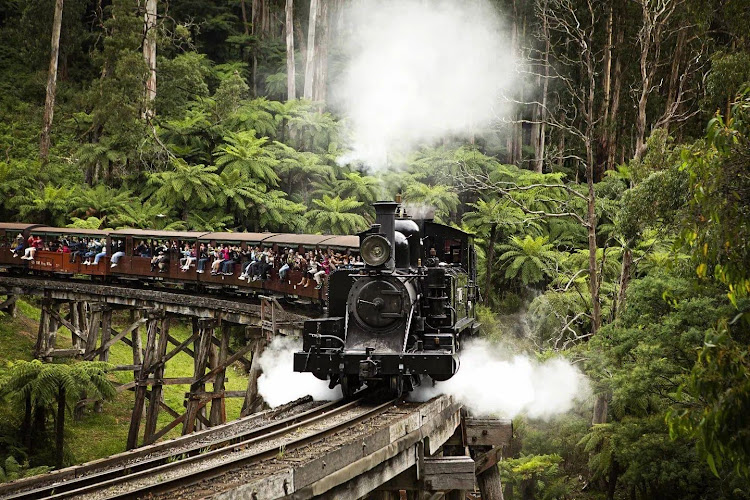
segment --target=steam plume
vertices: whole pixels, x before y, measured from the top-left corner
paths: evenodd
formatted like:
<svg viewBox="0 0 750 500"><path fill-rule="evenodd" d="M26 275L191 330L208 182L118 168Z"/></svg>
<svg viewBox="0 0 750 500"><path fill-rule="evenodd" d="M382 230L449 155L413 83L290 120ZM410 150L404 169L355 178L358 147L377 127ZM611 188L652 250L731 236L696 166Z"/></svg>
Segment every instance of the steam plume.
<svg viewBox="0 0 750 500"><path fill-rule="evenodd" d="M448 136L466 136L501 114L497 107L499 93L509 88L514 78L514 62L497 13L487 0L454 1L450 0L389 0L385 1L365 0L355 4L347 13L351 37L343 42L348 58L341 80L334 87L334 102L348 118L352 136L352 152L343 158L342 162L361 161L378 169L387 166L389 155L409 151L422 144L429 143Z"/></svg>
<svg viewBox="0 0 750 500"><path fill-rule="evenodd" d="M511 418L523 413L533 418L546 418L571 410L577 402L589 396L589 382L580 371L563 358L555 358L542 363L537 363L524 356L515 356L507 359L501 348L485 340L475 340L463 344L460 355L461 365L456 375L447 381L437 383L434 387L422 386L413 395L414 399L425 400L439 394L450 394L464 405L477 416L499 416Z"/></svg>
<svg viewBox="0 0 750 500"><path fill-rule="evenodd" d="M309 373L293 372L293 353L301 348L301 340L289 337L276 336L258 359L263 372L258 379L258 392L270 406L274 407L310 394L316 400L332 400L341 398L341 392L339 388L329 389L327 382L317 379Z"/></svg>

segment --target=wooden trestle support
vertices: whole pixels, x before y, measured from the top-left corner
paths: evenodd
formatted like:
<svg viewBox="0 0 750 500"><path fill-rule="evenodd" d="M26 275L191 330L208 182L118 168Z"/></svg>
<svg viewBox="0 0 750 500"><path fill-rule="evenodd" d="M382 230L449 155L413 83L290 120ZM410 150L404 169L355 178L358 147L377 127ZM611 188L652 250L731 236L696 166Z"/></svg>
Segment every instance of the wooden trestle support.
<svg viewBox="0 0 750 500"><path fill-rule="evenodd" d="M133 381L117 386L117 391L130 390L135 394L126 448L130 449L153 443L181 424L183 435L226 422L225 398L241 396L244 400L241 415L245 416L261 409L264 403L257 390L257 379L261 372L255 360L260 356L271 337L280 331L283 322L277 321L280 306L275 299L263 297L259 315L254 323L248 324L248 315L227 314L229 320L218 311L211 317L188 315L190 308L183 308L176 312L174 307L162 307L152 302L149 307L112 304L100 301L80 300L73 295L62 298L45 292L41 300L41 313L34 356L48 363L55 358L70 357L85 360L108 361L110 348L118 342L126 343L132 350L132 364L114 366L113 371L133 371ZM166 364L181 351L193 357L194 371L191 377L165 378ZM248 388L243 391L225 391L226 369L238 361L249 373ZM184 402L185 410L181 413L164 402L163 392L164 385L189 385ZM192 334L182 342L170 334L170 324L178 319L187 317L192 321ZM129 320L120 332L113 327L113 313L117 310L129 310ZM244 329L246 345L236 350L229 349L233 329ZM72 347L58 347L58 330L62 325L71 332ZM0 301L0 308L14 315L17 295L7 290L7 299ZM86 404L93 403L95 411L101 412L101 401L85 398L76 405L78 415ZM158 430L159 413L163 410L173 418L166 426ZM144 327L146 335L144 347L141 334ZM205 308L198 313L206 314ZM244 357L250 352L251 359ZM270 311L271 320L266 319Z"/></svg>

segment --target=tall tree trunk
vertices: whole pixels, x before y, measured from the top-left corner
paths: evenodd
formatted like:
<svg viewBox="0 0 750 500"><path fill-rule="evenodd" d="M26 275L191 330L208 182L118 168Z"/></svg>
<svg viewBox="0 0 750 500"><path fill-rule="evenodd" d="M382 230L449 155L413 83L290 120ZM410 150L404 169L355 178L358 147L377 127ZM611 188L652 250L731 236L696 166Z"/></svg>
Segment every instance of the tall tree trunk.
<svg viewBox="0 0 750 500"><path fill-rule="evenodd" d="M242 20L244 28L244 33L246 36L250 34L249 25L247 16L247 12L245 0L240 0L241 12Z"/></svg>
<svg viewBox="0 0 750 500"><path fill-rule="evenodd" d="M146 98L143 114L143 118L148 119L152 118L154 114L153 102L156 96L156 34L157 12L157 0L146 0L146 11L144 17L144 30L143 53L144 59L149 69L149 76L147 80L145 92Z"/></svg>
<svg viewBox="0 0 750 500"><path fill-rule="evenodd" d="M57 72L59 53L59 46L62 21L63 7L63 0L56 0L51 41L51 51L46 92L45 107L41 137L40 148L40 157L45 164L48 158L51 140L50 134L53 121L53 116L56 94Z"/></svg>
<svg viewBox="0 0 750 500"><path fill-rule="evenodd" d="M680 66L682 60L687 38L687 30L681 30L678 35L676 46L671 68L668 93L664 114L664 119L661 126L668 130L673 116L677 113L679 106L679 88Z"/></svg>
<svg viewBox="0 0 750 500"><path fill-rule="evenodd" d="M59 470L63 466L64 450L64 430L65 414L66 392L65 387L61 386L58 393L58 405L55 425L56 431L56 466Z"/></svg>
<svg viewBox="0 0 750 500"><path fill-rule="evenodd" d="M610 115L609 120L610 128L608 133L607 150L607 170L614 169L616 146L616 142L618 134L618 116L620 101L620 95L622 84L622 54L618 51L615 62L614 69L612 97L610 108ZM621 48L624 42L624 23L619 22L616 43L616 47Z"/></svg>
<svg viewBox="0 0 750 500"><path fill-rule="evenodd" d="M606 169L611 129L609 119L610 115L611 95L612 69L612 61L613 21L614 7L610 5L608 11L608 18L605 39L606 37L606 45L604 53L603 84L603 99L602 108L600 113L603 117L600 138L596 153L595 180L601 180Z"/></svg>
<svg viewBox="0 0 750 500"><path fill-rule="evenodd" d="M547 14L548 0L543 0L542 27L543 31L542 34L545 41L544 64L544 70L542 88L541 104L538 117L539 123L538 137L536 142L535 163L534 170L538 173L543 173L543 166L545 154L546 140L547 102L548 96L549 78L550 65L549 67L550 39L549 26Z"/></svg>
<svg viewBox="0 0 750 500"><path fill-rule="evenodd" d="M286 0L286 20L285 24L286 32L286 43L287 79L287 99L292 100L296 99L296 85L295 62L294 39L293 10L293 0Z"/></svg>
<svg viewBox="0 0 750 500"><path fill-rule="evenodd" d="M315 49L316 27L318 12L318 6L319 0L310 0L310 8L308 28L307 47L307 52L305 70L304 88L303 95L305 99L312 100L313 94L315 71Z"/></svg>
<svg viewBox="0 0 750 500"><path fill-rule="evenodd" d="M251 32L258 39L262 38L263 10L263 6L264 0L252 0L252 7L251 17L252 21ZM252 51L252 84L251 86L253 98L258 95L258 49L257 42Z"/></svg>
<svg viewBox="0 0 750 500"><path fill-rule="evenodd" d="M491 277L494 259L494 249L498 234L497 225L493 224L490 230L487 252L486 253L486 265L485 288L484 305L489 307L490 301Z"/></svg>
<svg viewBox="0 0 750 500"><path fill-rule="evenodd" d="M330 0L318 0L319 4L318 15L316 27L317 31L317 43L315 49L315 75L313 93L313 100L323 103L326 101L328 57L329 25L329 12Z"/></svg>
<svg viewBox="0 0 750 500"><path fill-rule="evenodd" d="M30 447L32 422L32 410L33 408L31 394L32 393L28 392L25 397L24 402L24 416L22 421L21 430L20 428L21 434L22 442L27 448Z"/></svg>
<svg viewBox="0 0 750 500"><path fill-rule="evenodd" d="M306 59L307 51L307 47L305 37L301 25L299 18L294 19L294 24L295 36L299 43L299 51L302 56Z"/></svg>

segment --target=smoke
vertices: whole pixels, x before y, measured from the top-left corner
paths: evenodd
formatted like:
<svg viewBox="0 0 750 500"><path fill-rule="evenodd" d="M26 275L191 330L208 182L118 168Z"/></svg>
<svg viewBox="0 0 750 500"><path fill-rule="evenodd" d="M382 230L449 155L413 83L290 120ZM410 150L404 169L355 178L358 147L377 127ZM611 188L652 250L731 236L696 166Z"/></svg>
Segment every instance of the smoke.
<svg viewBox="0 0 750 500"><path fill-rule="evenodd" d="M272 408L310 394L315 400L332 400L341 398L341 388L329 389L327 382L318 379L309 373L293 372L293 353L301 349L301 340L296 338L276 336L260 357L259 361L262 373L258 379L258 392Z"/></svg>
<svg viewBox="0 0 750 500"><path fill-rule="evenodd" d="M509 358L502 348L485 340L474 340L463 344L460 356L461 365L455 376L444 382L437 382L434 387L419 387L412 397L418 400L425 400L440 394L449 394L462 403L476 416L498 416L510 418L523 413L532 418L546 418L571 410L576 404L589 396L590 392L588 381L580 371L563 358L555 358L539 363L524 356L517 355Z"/></svg>
<svg viewBox="0 0 750 500"><path fill-rule="evenodd" d="M448 136L468 136L503 113L498 107L500 93L509 88L515 78L515 63L498 14L487 0L452 1L448 0L362 0L348 10L346 26L352 34L343 43L347 59L340 81L333 85L333 103L347 117L352 138L351 151L341 159L342 163L359 161L376 168L385 168L391 155L410 151L422 144L434 142Z"/></svg>
<svg viewBox="0 0 750 500"><path fill-rule="evenodd" d="M433 206L421 203L411 203L405 202L403 206L407 214L414 219L434 219L436 210L437 209Z"/></svg>

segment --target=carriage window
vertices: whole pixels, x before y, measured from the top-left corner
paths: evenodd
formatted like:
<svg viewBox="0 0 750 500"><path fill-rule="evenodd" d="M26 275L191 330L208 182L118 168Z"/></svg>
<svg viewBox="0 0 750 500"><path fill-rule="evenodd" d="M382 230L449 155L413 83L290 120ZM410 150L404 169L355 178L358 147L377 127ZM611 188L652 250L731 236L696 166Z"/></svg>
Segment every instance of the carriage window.
<svg viewBox="0 0 750 500"><path fill-rule="evenodd" d="M445 255L443 261L449 264L454 265L460 265L462 261L462 248L461 241L457 240L445 240Z"/></svg>

